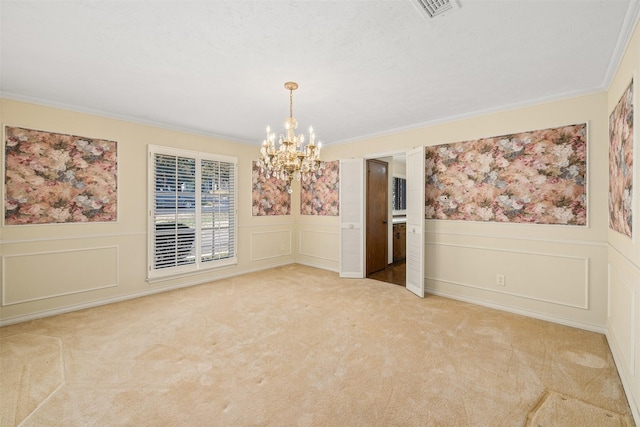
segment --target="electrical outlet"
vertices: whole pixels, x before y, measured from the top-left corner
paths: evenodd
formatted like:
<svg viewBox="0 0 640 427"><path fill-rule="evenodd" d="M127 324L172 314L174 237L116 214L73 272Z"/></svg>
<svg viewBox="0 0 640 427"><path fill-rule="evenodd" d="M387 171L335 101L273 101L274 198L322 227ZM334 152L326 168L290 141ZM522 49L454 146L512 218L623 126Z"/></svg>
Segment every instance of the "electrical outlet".
<svg viewBox="0 0 640 427"><path fill-rule="evenodd" d="M496 284L499 286L505 286L505 275L503 274L498 274L496 277Z"/></svg>

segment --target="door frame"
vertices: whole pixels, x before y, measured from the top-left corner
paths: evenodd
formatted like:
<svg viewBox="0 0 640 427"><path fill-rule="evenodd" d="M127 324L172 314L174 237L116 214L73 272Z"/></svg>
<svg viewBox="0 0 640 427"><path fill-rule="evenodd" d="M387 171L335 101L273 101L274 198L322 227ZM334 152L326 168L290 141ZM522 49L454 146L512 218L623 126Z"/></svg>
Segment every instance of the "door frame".
<svg viewBox="0 0 640 427"><path fill-rule="evenodd" d="M390 202L388 205L388 229L387 233L390 238L388 238L388 246L387 250L388 256L388 264L393 263L393 244L392 240L393 232L393 210ZM374 159L393 158L394 156L405 155L408 149L400 149L398 150L369 154L362 157L364 159L365 165L367 160ZM366 227L366 219L368 206L366 205L366 196L363 200L363 209L365 220L364 227ZM393 173L388 173L388 181L389 189L391 189L393 182ZM389 201L392 193L388 193ZM392 160L389 164L389 168L391 169ZM366 249L366 234L364 244ZM366 188L366 182L364 184Z"/></svg>
<svg viewBox="0 0 640 427"><path fill-rule="evenodd" d="M354 162L360 162L362 169L361 177L362 181L359 189L362 203L359 210L359 218L362 218L362 223L356 225L359 227L366 228L364 211L367 209L365 195L365 191L364 181L365 177L364 170L365 160L370 159L386 157L392 157L395 155L406 155L408 151L414 149L415 147L410 148L402 149L378 153L370 154L358 158L344 159L343 160ZM344 221L342 217L343 207L341 202L340 211L340 226L341 230L340 243L341 247L340 256L340 277L359 278L365 278L365 264L366 260L364 254L365 237L363 232L361 235L362 238L359 265L356 271L342 271L342 267L344 263L346 254L342 249L343 242L342 229L353 229L355 225ZM421 261L424 268L424 256ZM389 226L392 226L392 221L389 221ZM407 257L409 249L407 246ZM339 196L342 198L342 194Z"/></svg>

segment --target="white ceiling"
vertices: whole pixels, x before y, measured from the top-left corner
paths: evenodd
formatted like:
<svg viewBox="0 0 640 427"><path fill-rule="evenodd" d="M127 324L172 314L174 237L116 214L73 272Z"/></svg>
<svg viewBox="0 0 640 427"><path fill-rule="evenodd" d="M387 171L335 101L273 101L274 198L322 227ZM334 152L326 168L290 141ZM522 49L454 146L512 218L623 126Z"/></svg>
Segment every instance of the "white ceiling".
<svg viewBox="0 0 640 427"><path fill-rule="evenodd" d="M3 97L59 106L256 144L261 143L267 123L279 131L288 113L289 94L282 85L291 79L300 85L293 98L293 112L303 130L312 124L322 142L331 144L447 120L606 89L640 14L640 0L524 0L498 1L458 0L459 8L444 16L428 20L419 13L413 0L359 1L13 1L1 0L0 90Z"/></svg>

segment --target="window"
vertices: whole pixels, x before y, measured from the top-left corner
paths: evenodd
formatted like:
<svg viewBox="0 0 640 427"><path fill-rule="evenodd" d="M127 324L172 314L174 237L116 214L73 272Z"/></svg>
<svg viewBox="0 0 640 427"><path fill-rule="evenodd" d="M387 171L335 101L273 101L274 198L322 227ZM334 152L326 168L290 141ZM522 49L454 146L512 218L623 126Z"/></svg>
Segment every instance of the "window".
<svg viewBox="0 0 640 427"><path fill-rule="evenodd" d="M393 180L393 211L402 211L406 210L406 178L394 177Z"/></svg>
<svg viewBox="0 0 640 427"><path fill-rule="evenodd" d="M148 275L150 279L195 271L237 263L236 250L237 222L236 217L236 186L237 162L236 158L155 146L149 146L149 236Z"/></svg>

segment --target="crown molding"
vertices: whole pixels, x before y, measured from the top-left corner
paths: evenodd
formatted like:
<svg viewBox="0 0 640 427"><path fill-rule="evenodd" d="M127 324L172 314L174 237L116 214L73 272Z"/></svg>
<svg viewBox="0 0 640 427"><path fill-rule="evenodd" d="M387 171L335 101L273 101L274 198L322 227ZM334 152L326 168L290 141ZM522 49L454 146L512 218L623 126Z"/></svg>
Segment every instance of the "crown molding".
<svg viewBox="0 0 640 427"><path fill-rule="evenodd" d="M621 28L618 37L611 59L603 80L602 87L609 90L615 74L619 67L625 52L629 44L634 31L640 22L640 0L630 0L626 14Z"/></svg>

